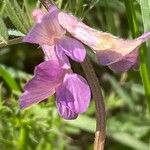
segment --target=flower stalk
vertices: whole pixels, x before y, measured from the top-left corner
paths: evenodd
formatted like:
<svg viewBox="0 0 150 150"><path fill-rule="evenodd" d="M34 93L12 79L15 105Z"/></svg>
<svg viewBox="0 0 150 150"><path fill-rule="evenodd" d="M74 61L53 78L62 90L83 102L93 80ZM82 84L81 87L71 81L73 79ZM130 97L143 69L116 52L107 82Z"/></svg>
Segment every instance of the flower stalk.
<svg viewBox="0 0 150 150"><path fill-rule="evenodd" d="M89 58L87 55L83 63L81 64L83 69L92 91L93 97L94 101L95 99L96 113L96 129L94 145L94 150L103 150L104 148L105 139L106 133L106 121L105 106L104 101L100 84L93 67Z"/></svg>

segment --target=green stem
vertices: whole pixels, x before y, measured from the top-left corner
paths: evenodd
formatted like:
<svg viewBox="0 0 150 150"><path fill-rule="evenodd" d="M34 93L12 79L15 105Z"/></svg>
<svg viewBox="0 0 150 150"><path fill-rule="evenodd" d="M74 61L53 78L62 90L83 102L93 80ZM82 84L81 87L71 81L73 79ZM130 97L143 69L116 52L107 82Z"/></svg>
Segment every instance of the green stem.
<svg viewBox="0 0 150 150"><path fill-rule="evenodd" d="M20 38L16 38L8 41L8 43L0 43L0 48L2 48L12 45L22 43L22 37L18 37Z"/></svg>
<svg viewBox="0 0 150 150"><path fill-rule="evenodd" d="M148 65L147 56L148 56L147 53L147 49L145 44L141 49L140 52L140 59L141 63L140 64L140 69L142 80L144 85L145 93L147 101L147 103L149 111L149 116L150 114L150 77Z"/></svg>
<svg viewBox="0 0 150 150"><path fill-rule="evenodd" d="M27 150L28 146L27 142L28 144L28 131L27 127L23 126L20 128L20 133L18 142L20 142L18 144L19 150Z"/></svg>
<svg viewBox="0 0 150 150"><path fill-rule="evenodd" d="M150 78L148 64L148 60L147 49L145 45L140 49L140 72L144 87L145 91L145 94L147 101L149 112L150 114ZM136 12L134 7L133 0L124 0L125 5L126 9L126 11L128 19L129 25L131 29L133 38L137 37L139 35L138 20L137 22Z"/></svg>

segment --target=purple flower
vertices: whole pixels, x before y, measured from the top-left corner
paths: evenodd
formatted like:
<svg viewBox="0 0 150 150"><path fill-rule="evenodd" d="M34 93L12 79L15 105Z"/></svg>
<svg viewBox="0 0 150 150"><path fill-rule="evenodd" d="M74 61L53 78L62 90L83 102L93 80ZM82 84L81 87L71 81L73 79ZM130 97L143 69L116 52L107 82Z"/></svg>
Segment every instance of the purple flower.
<svg viewBox="0 0 150 150"><path fill-rule="evenodd" d="M79 75L72 72L70 64L67 55L73 59L80 62L84 60L85 54L85 50L82 44L78 41L72 38L65 36L65 30L59 25L57 17L58 13L58 9L53 5L49 10L48 14L40 10L36 10L33 12L33 16L37 23L32 29L29 33L24 39L25 42L35 43L39 44L42 48L44 52L46 61L36 66L33 78L26 84L24 88L24 92L20 98L20 104L21 108L26 108L33 104L38 103L43 100L56 93L56 103L59 113L63 118L68 119L74 119L81 113L85 112L89 106L91 95L90 88L85 79Z"/></svg>
<svg viewBox="0 0 150 150"><path fill-rule="evenodd" d="M97 56L100 63L100 64L108 66L111 69L116 72L120 72L127 71L128 69L137 67L138 61L138 49L141 44L150 38L150 32L145 33L141 36L133 40L125 40L111 35L111 34L95 30L95 29L89 27L77 19L77 18L70 14L68 14L64 12L59 12L58 17L59 22L62 26L64 28L75 37L79 40L93 49Z"/></svg>

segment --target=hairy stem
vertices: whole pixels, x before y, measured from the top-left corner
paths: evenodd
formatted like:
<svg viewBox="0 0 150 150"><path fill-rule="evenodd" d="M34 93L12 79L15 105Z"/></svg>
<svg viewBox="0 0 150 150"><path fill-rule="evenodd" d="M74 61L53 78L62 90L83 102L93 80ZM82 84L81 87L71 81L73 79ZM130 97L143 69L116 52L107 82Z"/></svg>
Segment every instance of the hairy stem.
<svg viewBox="0 0 150 150"><path fill-rule="evenodd" d="M105 106L102 94L101 86L100 85L98 79L96 75L93 67L87 55L83 63L81 64L84 71L86 75L87 79L92 91L93 97L95 101L96 111L96 131L95 135L94 150L104 150L104 146L106 133L105 110ZM49 0L40 0L40 1L45 7L48 11L49 6L53 4L53 2Z"/></svg>

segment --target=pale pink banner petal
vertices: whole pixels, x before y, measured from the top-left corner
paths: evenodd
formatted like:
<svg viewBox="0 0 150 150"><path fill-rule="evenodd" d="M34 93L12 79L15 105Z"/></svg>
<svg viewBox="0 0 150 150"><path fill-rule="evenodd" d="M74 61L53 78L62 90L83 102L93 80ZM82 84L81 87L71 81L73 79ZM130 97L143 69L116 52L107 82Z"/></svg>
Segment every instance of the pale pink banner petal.
<svg viewBox="0 0 150 150"><path fill-rule="evenodd" d="M56 6L53 6L51 9L53 10L47 13L49 14L47 14L43 17L41 22L36 24L31 30L24 38L23 41L26 42L33 43L41 45L45 44L46 45L52 45L54 44L56 40L60 39L65 33L65 31L60 25L58 21L58 13L59 11Z"/></svg>
<svg viewBox="0 0 150 150"><path fill-rule="evenodd" d="M63 28L64 28L75 37L94 50L99 60L100 64L105 65L110 65L122 60L127 55L136 49L144 42L150 38L150 32L145 33L141 36L133 40L127 40L116 37L108 33L102 32L89 27L83 23L78 19L72 15L64 12L60 12L58 15L58 19Z"/></svg>
<svg viewBox="0 0 150 150"><path fill-rule="evenodd" d="M32 12L32 16L36 23L40 23L42 20L42 19L46 14L46 12L40 9L34 9Z"/></svg>

